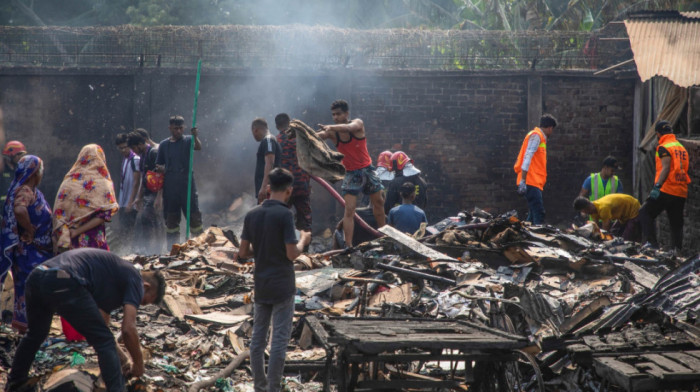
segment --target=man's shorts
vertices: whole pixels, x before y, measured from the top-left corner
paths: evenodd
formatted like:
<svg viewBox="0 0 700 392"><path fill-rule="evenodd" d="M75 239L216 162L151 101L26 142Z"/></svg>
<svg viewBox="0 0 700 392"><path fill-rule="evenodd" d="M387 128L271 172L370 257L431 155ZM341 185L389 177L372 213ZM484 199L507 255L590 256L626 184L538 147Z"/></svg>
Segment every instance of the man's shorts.
<svg viewBox="0 0 700 392"><path fill-rule="evenodd" d="M370 165L364 168L347 172L342 183L341 189L341 193L344 197L347 194L358 196L362 192L365 194L370 195L375 193L384 189L384 187L381 182L375 171L375 167Z"/></svg>

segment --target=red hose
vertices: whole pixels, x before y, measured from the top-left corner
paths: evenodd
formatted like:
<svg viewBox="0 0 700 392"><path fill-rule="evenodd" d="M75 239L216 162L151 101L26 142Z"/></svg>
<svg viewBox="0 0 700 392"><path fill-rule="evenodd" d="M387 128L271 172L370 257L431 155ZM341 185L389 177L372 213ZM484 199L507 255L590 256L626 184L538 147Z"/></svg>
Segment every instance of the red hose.
<svg viewBox="0 0 700 392"><path fill-rule="evenodd" d="M345 206L345 201L337 191L329 184L324 180L318 177L311 175L310 177L317 182L329 192L344 208ZM369 232L374 236L378 238L385 235L379 232L368 224L356 213L354 215L354 220L364 229Z"/></svg>

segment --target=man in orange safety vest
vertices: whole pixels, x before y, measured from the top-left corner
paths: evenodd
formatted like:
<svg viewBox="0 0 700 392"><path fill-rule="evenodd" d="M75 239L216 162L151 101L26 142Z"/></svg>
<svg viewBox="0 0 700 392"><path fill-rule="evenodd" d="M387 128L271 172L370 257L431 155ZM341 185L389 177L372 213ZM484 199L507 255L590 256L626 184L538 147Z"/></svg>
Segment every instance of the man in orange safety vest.
<svg viewBox="0 0 700 392"><path fill-rule="evenodd" d="M658 140L655 159L656 165L656 171L654 185L646 201L641 208L639 212L640 223L642 224L643 240L647 242L646 246L657 248L658 244L655 231L654 221L659 214L665 210L668 216L670 226L672 246L678 250L682 250L684 219L683 221L684 208L688 193L688 186L690 179L688 174L689 164L688 152L676 138L670 123L662 120L656 124L655 129Z"/></svg>
<svg viewBox="0 0 700 392"><path fill-rule="evenodd" d="M545 211L542 196L542 192L546 182L547 172L547 140L557 125L556 119L550 114L543 114L540 120L540 124L527 134L523 141L519 154L514 166L514 170L517 175L517 179L518 193L526 197L529 212L526 220L537 225L544 223Z"/></svg>

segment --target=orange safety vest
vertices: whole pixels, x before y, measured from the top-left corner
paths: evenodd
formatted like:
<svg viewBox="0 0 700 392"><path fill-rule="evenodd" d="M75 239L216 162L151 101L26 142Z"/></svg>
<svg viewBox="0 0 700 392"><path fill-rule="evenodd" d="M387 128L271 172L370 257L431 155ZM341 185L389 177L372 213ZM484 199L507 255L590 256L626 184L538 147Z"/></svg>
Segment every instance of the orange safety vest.
<svg viewBox="0 0 700 392"><path fill-rule="evenodd" d="M670 171L660 190L664 193L680 197L687 198L688 190L688 185L691 181L688 175L689 159L687 151L682 144L678 142L674 134L667 134L660 137L656 152L656 173L654 183L658 183L659 177L663 167L658 152L659 147L663 147L670 153L671 157Z"/></svg>
<svg viewBox="0 0 700 392"><path fill-rule="evenodd" d="M521 170L524 156L528 145L529 139L532 134L537 134L540 138L540 143L530 162L529 170L527 171L526 184L532 186L536 187L542 190L546 182L547 174L546 166L547 162L546 138L543 132L540 128L536 127L528 133L524 139L517 159L514 166L514 170L517 175L516 185L520 183L522 176Z"/></svg>

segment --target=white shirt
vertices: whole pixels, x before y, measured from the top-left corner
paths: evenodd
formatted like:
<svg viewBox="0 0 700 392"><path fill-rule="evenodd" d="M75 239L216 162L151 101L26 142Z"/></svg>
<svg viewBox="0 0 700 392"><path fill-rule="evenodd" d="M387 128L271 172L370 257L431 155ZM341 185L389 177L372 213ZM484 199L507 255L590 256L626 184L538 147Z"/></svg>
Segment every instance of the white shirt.
<svg viewBox="0 0 700 392"><path fill-rule="evenodd" d="M121 173L121 180L118 201L120 207L126 207L128 204L134 184L133 173L139 171L140 156L134 154L133 158L122 158ZM132 170L132 165L131 161L133 159L133 168L136 170Z"/></svg>
<svg viewBox="0 0 700 392"><path fill-rule="evenodd" d="M526 151L524 155L521 167L521 171L529 171L529 167L531 163L532 158L539 147L541 141L538 133L532 133L529 140ZM545 136L545 143L546 141L546 134Z"/></svg>

